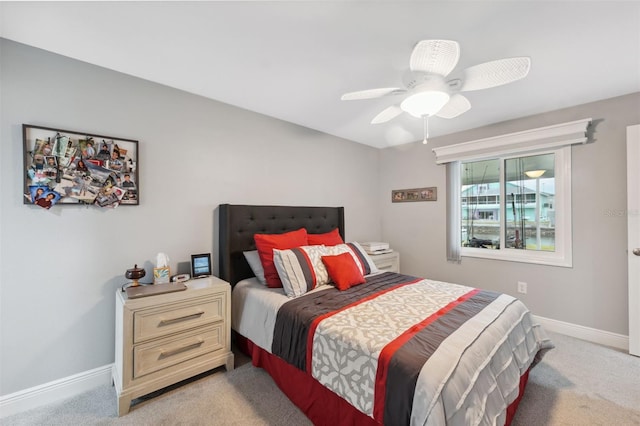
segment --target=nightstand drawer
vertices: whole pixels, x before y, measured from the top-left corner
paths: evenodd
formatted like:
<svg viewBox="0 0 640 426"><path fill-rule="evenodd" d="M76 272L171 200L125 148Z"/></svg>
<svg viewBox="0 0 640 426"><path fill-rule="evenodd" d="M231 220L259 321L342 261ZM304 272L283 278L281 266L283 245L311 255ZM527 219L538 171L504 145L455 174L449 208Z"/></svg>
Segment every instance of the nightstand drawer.
<svg viewBox="0 0 640 426"><path fill-rule="evenodd" d="M394 259L387 259L376 262L376 264L377 268L384 271L389 270L394 268L396 263Z"/></svg>
<svg viewBox="0 0 640 426"><path fill-rule="evenodd" d="M369 255L378 269L382 272L392 272L399 273L399 253L394 251L394 252L377 255Z"/></svg>
<svg viewBox="0 0 640 426"><path fill-rule="evenodd" d="M160 309L152 309L135 312L134 317L134 343L136 343L158 337L160 337L184 330L221 321L225 318L224 307L224 295L220 293L209 299L201 299L171 306Z"/></svg>
<svg viewBox="0 0 640 426"><path fill-rule="evenodd" d="M135 346L133 354L133 377L137 378L169 367L204 354L216 351L224 348L225 344L224 326L221 322L220 324L190 333L183 333L178 337L173 339L169 338Z"/></svg>

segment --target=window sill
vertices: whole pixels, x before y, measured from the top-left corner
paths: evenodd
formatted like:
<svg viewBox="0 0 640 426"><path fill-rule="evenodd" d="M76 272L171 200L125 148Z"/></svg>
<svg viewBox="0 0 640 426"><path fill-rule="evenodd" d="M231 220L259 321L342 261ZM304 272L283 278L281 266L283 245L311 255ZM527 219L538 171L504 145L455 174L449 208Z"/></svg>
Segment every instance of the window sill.
<svg viewBox="0 0 640 426"><path fill-rule="evenodd" d="M467 257L480 258L515 262L536 264L550 266L565 267L572 268L572 260L570 256L562 256L557 252L543 252L528 250L502 249L503 250L471 248L461 248L461 257Z"/></svg>

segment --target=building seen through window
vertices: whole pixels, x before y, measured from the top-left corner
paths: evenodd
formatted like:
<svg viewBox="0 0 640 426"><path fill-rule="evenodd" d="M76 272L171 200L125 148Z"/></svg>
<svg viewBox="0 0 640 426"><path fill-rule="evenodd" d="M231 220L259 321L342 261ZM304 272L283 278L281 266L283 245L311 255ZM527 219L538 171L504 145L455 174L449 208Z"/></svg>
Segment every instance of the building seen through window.
<svg viewBox="0 0 640 426"><path fill-rule="evenodd" d="M524 250L555 251L556 246L555 199L555 168L554 153L510 158L501 158L462 163L461 172L461 221L461 245L465 247L491 249L513 249Z"/></svg>

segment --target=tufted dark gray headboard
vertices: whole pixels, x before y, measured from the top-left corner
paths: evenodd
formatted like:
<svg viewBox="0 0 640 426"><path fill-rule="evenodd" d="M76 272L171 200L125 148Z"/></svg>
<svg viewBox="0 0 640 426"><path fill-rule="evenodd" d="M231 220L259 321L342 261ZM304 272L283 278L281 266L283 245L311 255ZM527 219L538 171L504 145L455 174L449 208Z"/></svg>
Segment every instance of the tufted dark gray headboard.
<svg viewBox="0 0 640 426"><path fill-rule="evenodd" d="M337 227L344 241L344 207L265 206L221 204L219 208L219 268L220 277L234 285L239 281L254 276L244 256L242 251L255 250L254 234L258 233L277 234L304 228L310 233L326 233Z"/></svg>

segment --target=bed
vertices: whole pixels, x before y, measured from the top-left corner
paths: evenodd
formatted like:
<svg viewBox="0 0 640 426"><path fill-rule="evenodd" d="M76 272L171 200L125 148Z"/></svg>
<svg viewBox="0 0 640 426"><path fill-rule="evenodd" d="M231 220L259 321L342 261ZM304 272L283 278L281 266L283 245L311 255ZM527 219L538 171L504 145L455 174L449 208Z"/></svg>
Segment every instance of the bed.
<svg viewBox="0 0 640 426"><path fill-rule="evenodd" d="M365 283L341 291L331 285L322 285L295 297L287 297L282 289L270 288L258 282L243 253L256 249L254 234L280 234L303 228L311 235L336 231L344 239L344 209L339 207L262 206L225 204L219 206L219 254L220 276L232 284L232 325L238 346L250 356L254 365L265 369L284 393L317 425L425 425L510 424L526 384L529 371L552 345L539 325L533 323L530 313L520 301L508 295L389 272L378 272L372 267Z"/></svg>

